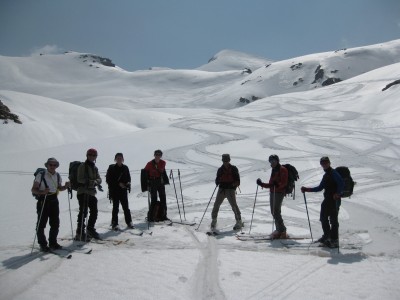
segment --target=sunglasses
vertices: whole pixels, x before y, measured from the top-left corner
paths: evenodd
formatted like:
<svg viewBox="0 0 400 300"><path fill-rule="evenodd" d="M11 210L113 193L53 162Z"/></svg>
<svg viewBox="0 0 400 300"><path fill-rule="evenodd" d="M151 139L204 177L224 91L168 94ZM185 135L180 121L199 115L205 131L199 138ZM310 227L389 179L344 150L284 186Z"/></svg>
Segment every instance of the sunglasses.
<svg viewBox="0 0 400 300"><path fill-rule="evenodd" d="M97 156L96 154L88 154L88 156L94 157L98 157Z"/></svg>
<svg viewBox="0 0 400 300"><path fill-rule="evenodd" d="M48 164L49 167L57 167L57 164Z"/></svg>

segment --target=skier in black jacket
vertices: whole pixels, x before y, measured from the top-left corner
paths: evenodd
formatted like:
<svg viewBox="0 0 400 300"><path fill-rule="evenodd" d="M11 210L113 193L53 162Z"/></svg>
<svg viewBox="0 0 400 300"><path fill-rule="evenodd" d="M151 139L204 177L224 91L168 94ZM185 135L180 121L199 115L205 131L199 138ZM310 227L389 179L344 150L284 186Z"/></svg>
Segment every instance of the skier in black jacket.
<svg viewBox="0 0 400 300"><path fill-rule="evenodd" d="M217 174L215 181L216 185L220 187L219 188L211 215L212 217L211 230L215 230L216 226L219 209L224 199L227 198L230 205L235 215L236 223L233 228L235 230L239 230L243 227L243 223L241 219L241 213L236 200L236 189L240 184L240 177L238 169L236 166L230 164L230 154L223 154L222 159L223 165L218 169Z"/></svg>
<svg viewBox="0 0 400 300"><path fill-rule="evenodd" d="M124 213L126 225L130 228L134 228L132 221L131 213L129 208L128 195L128 190L130 193L131 183L131 178L128 166L124 165L124 158L122 153L117 153L115 156L115 160L116 164L110 165L107 171L106 177L106 181L108 185L109 189L109 196L113 203L112 217L111 226L113 230L119 230L118 220L119 204L121 203Z"/></svg>

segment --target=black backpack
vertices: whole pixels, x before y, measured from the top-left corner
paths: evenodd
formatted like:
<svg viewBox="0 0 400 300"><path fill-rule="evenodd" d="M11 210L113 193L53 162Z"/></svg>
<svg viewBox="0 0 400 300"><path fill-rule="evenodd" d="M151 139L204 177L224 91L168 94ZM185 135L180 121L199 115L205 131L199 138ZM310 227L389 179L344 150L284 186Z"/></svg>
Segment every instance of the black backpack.
<svg viewBox="0 0 400 300"><path fill-rule="evenodd" d="M342 198L350 197L353 193L355 183L352 178L351 175L349 168L345 166L340 166L335 169L338 172L342 178L344 182L344 187L343 191Z"/></svg>
<svg viewBox="0 0 400 300"><path fill-rule="evenodd" d="M78 187L82 186L81 185L77 180L77 175L78 169L82 162L78 161L72 161L74 162L70 162L69 169L69 178L71 186L71 189L77 191Z"/></svg>
<svg viewBox="0 0 400 300"><path fill-rule="evenodd" d="M295 199L295 180L296 182L299 177L298 172L296 168L290 164L284 164L283 167L285 167L288 171L288 182L286 188L285 195L293 195L293 199Z"/></svg>
<svg viewBox="0 0 400 300"><path fill-rule="evenodd" d="M147 220L151 222L158 222L166 220L164 218L165 213L160 201L156 201L152 206L151 204L151 209L148 213Z"/></svg>

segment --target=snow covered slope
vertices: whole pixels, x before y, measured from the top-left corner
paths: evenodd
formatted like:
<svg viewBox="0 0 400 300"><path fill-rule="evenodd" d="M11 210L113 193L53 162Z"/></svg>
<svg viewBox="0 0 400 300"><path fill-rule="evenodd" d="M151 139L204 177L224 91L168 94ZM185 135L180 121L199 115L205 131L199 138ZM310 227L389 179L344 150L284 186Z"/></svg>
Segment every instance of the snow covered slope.
<svg viewBox="0 0 400 300"><path fill-rule="evenodd" d="M89 61L86 54L72 53L25 58L0 57L0 100L19 116L23 124L0 124L0 189L2 198L0 242L0 290L2 299L79 299L83 296L90 299L399 299L400 289L397 283L400 270L400 208L398 197L400 190L400 84L389 85L400 79L399 40L388 43L307 56L261 66L250 74L243 71L241 62L234 68L224 52L217 55L209 70L155 70L131 72L103 64L99 57ZM32 173L50 157L56 157L60 162L59 172L66 181L69 161L84 160L86 150L93 147L98 150L97 164L103 179L108 165L112 163L116 152L123 152L132 176L132 190L129 201L134 224L146 232L147 194L140 191L139 174L156 149L163 149L168 172L173 171L178 194L172 185L166 187L169 218L176 220L183 218L177 173L181 175L186 220L197 222L198 230L180 225L149 227L153 234L140 237L124 227L124 217L120 211L119 222L124 231L116 232L109 230L112 206L105 192L98 192L99 213L96 227L102 237L111 240L103 244L88 243L84 248L93 250L91 255L82 254L71 241L61 239L71 238L71 224L75 229L78 206L76 199L69 200L65 192L60 193L60 244L76 249L70 261L51 255L29 254L35 232L36 202L31 195ZM285 198L282 213L289 233L310 238L310 230L303 196L299 187L317 185L323 174L319 162L320 156L329 155L334 166L348 165L357 184L353 197L343 199L340 211L340 252L304 245L302 240L285 246L280 242L239 242L231 230L235 222L227 200L222 204L217 227L225 233L218 237L209 237L204 234L209 228L215 175L223 153L229 153L241 176L241 185L237 197L247 233L252 222L252 234L265 234L271 231L273 219L270 212L268 191L256 188L256 178L268 179L271 170L266 158L271 154L279 155L282 162L294 164L301 177L296 183L296 199ZM307 206L314 240L322 234L318 215L323 193L306 193ZM341 82L321 87L328 75L341 78ZM246 105L238 105L239 96L261 98ZM318 64L325 75L312 84ZM246 55L249 64L258 65L263 61Z"/></svg>

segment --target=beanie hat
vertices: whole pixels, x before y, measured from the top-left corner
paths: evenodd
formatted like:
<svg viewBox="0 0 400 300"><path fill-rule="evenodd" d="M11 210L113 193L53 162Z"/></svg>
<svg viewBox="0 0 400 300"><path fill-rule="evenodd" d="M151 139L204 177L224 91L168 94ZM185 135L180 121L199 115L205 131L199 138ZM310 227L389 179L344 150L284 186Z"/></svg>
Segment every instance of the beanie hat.
<svg viewBox="0 0 400 300"><path fill-rule="evenodd" d="M86 154L87 156L90 155L96 155L97 157L98 154L96 149L92 148L88 149Z"/></svg>
<svg viewBox="0 0 400 300"><path fill-rule="evenodd" d="M330 163L330 161L329 157L325 156L323 157L321 157L320 162L320 164L324 162L326 162Z"/></svg>

